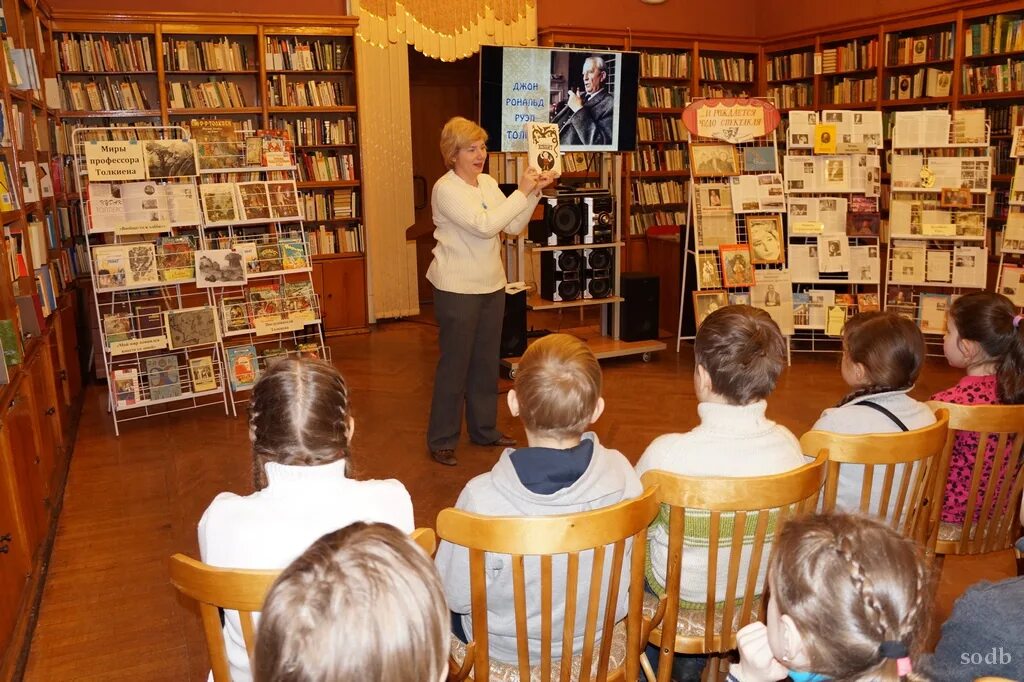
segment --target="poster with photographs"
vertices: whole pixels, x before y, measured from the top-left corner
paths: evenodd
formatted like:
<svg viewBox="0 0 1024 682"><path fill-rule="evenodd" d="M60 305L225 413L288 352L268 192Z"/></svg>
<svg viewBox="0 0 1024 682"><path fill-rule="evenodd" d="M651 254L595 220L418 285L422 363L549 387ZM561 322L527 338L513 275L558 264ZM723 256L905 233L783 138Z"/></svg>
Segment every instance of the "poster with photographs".
<svg viewBox="0 0 1024 682"><path fill-rule="evenodd" d="M692 143L689 145L691 176L696 177L718 177L739 175L740 170L739 155L735 146L725 143Z"/></svg>
<svg viewBox="0 0 1024 682"><path fill-rule="evenodd" d="M785 195L781 173L766 173L758 175L743 175L730 178L732 193L733 210L737 213L779 211L785 211Z"/></svg>
<svg viewBox="0 0 1024 682"><path fill-rule="evenodd" d="M848 272L850 268L849 241L845 235L821 235L817 238L818 256L818 271L824 273Z"/></svg>
<svg viewBox="0 0 1024 682"><path fill-rule="evenodd" d="M169 218L172 226L183 226L196 225L201 222L201 214L196 187L190 183L168 183L165 187Z"/></svg>
<svg viewBox="0 0 1024 682"><path fill-rule="evenodd" d="M147 178L156 179L195 176L197 172L196 149L195 144L192 140L172 139L163 139L159 140L147 140L143 141L147 170Z"/></svg>
<svg viewBox="0 0 1024 682"><path fill-rule="evenodd" d="M984 238L986 229L984 212L964 212L962 211L955 214L956 234L959 237L974 238Z"/></svg>
<svg viewBox="0 0 1024 682"><path fill-rule="evenodd" d="M710 314L723 307L729 305L728 297L726 292L722 290L716 291L707 291L693 292L693 296L696 326L699 327Z"/></svg>
<svg viewBox="0 0 1024 682"><path fill-rule="evenodd" d="M869 244L850 246L850 261L849 278L851 282L862 283L880 283L880 275L881 263L878 245Z"/></svg>
<svg viewBox="0 0 1024 682"><path fill-rule="evenodd" d="M241 285L245 284L247 280L247 273L242 253L231 249L202 250L198 248L195 252L196 286L203 288L222 286Z"/></svg>
<svg viewBox="0 0 1024 682"><path fill-rule="evenodd" d="M1024 253L1024 212L1016 211L1011 211L1008 215L1006 221L1003 235L1002 248L1003 252Z"/></svg>
<svg viewBox="0 0 1024 682"><path fill-rule="evenodd" d="M814 131L819 122L818 115L815 111L790 111L788 117L789 125L787 133L787 147L794 149L812 149Z"/></svg>
<svg viewBox="0 0 1024 682"><path fill-rule="evenodd" d="M721 272L724 286L729 288L740 287L751 287L755 281L755 276L748 245L744 244L732 244L719 246Z"/></svg>
<svg viewBox="0 0 1024 682"><path fill-rule="evenodd" d="M175 350L200 345L216 343L220 338L217 316L214 308L209 306L171 310L165 311L165 327L170 349Z"/></svg>
<svg viewBox="0 0 1024 682"><path fill-rule="evenodd" d="M957 246L954 250L953 261L953 286L982 289L986 287L987 279L988 249L980 247Z"/></svg>
<svg viewBox="0 0 1024 682"><path fill-rule="evenodd" d="M792 281L808 283L814 282L819 279L818 262L818 251L817 242L807 244L799 244L791 243L789 247L788 262Z"/></svg>
<svg viewBox="0 0 1024 682"><path fill-rule="evenodd" d="M752 288L750 294L753 305L766 311L778 325L783 335L788 336L794 334L794 316L792 284L789 271L784 269L763 269L758 272L757 281Z"/></svg>
<svg viewBox="0 0 1024 682"><path fill-rule="evenodd" d="M207 223L214 224L227 224L239 221L239 213L236 201L235 183L211 183L200 185L203 208Z"/></svg>
<svg viewBox="0 0 1024 682"><path fill-rule="evenodd" d="M998 291L1009 298L1013 304L1019 308L1024 307L1024 266L1004 264L1000 273L999 286Z"/></svg>
<svg viewBox="0 0 1024 682"><path fill-rule="evenodd" d="M705 183L697 186L697 197L702 213L714 213L733 212L733 204L731 194L730 185L723 183Z"/></svg>
<svg viewBox="0 0 1024 682"><path fill-rule="evenodd" d="M243 218L246 221L270 220L271 216L267 187L267 183L261 182L244 182L237 185Z"/></svg>
<svg viewBox="0 0 1024 682"><path fill-rule="evenodd" d="M947 323L947 313L950 303L950 298L949 294L921 293L919 297L918 316L918 325L923 333L940 334L945 334Z"/></svg>
<svg viewBox="0 0 1024 682"><path fill-rule="evenodd" d="M698 270L699 288L704 290L711 289L717 289L722 287L722 283L719 270L718 254L714 252L700 252L698 255Z"/></svg>
<svg viewBox="0 0 1024 682"><path fill-rule="evenodd" d="M920 284L925 283L926 255L924 245L897 241L891 246L892 252L891 258L892 264L892 270L888 280L895 283Z"/></svg>
<svg viewBox="0 0 1024 682"><path fill-rule="evenodd" d="M825 330L826 326L828 308L835 304L835 300L836 292L832 290L812 290L806 292L809 298L809 312L808 327L812 329L821 330Z"/></svg>
<svg viewBox="0 0 1024 682"><path fill-rule="evenodd" d="M113 232L124 220L124 208L121 193L122 184L108 183L89 183L86 205L90 233Z"/></svg>
<svg viewBox="0 0 1024 682"><path fill-rule="evenodd" d="M748 216L746 222L747 235L751 254L751 259L754 264L776 264L783 263L785 259L783 244L782 220L780 215Z"/></svg>
<svg viewBox="0 0 1024 682"><path fill-rule="evenodd" d="M732 244L736 242L737 236L735 217L732 211L705 212L701 214L699 222L698 249L717 249L724 244Z"/></svg>
<svg viewBox="0 0 1024 682"><path fill-rule="evenodd" d="M153 182L132 182L121 185L121 195L124 213L124 223L130 225L141 227L145 231L150 231L144 227L149 224L157 231L167 229L170 225L170 213L164 186Z"/></svg>
<svg viewBox="0 0 1024 682"><path fill-rule="evenodd" d="M271 215L273 219L297 219L301 218L296 189L295 181L272 181L267 183L267 189L270 201Z"/></svg>

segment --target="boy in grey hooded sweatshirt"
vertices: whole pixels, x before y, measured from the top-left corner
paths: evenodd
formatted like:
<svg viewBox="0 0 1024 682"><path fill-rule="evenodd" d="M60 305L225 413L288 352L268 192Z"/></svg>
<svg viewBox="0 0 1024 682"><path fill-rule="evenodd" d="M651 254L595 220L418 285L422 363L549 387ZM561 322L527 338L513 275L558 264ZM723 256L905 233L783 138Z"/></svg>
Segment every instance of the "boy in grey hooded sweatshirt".
<svg viewBox="0 0 1024 682"><path fill-rule="evenodd" d="M590 511L639 496L643 487L628 460L619 451L604 447L595 434L584 430L599 418L605 406L601 394L601 370L594 355L582 341L566 334L552 334L530 345L519 366L514 388L507 396L512 415L521 417L527 434L528 447L505 450L492 470L469 481L458 498L456 509L492 516L545 516ZM516 636L511 563L508 555L486 554L489 653L492 659L512 663L517 661ZM442 541L435 559L453 615L453 631L461 638L472 632L468 551L464 548ZM540 571L536 557L526 558L527 625L531 663L539 663L541 640ZM565 598L565 555L553 557L552 632L562 633ZM577 604L586 605L591 572L592 553L582 553L579 567ZM628 571L622 571L615 620L625 617L628 597ZM586 609L579 608L576 615L574 653L582 651ZM631 546L627 544L623 566L628 566ZM608 589L608 569L604 570L603 589ZM599 629L604 613L598 613Z"/></svg>

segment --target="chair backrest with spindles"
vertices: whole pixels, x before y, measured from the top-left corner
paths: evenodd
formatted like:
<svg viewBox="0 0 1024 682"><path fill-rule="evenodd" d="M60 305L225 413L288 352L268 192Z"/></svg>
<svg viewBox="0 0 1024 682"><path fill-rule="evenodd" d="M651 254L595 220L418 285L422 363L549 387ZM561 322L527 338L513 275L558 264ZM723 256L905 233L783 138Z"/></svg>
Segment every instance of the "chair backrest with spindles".
<svg viewBox="0 0 1024 682"><path fill-rule="evenodd" d="M943 500L950 465L959 432L974 432L979 434L975 451L964 521L946 540L943 526L950 525L940 523L941 504L933 505L930 538L937 554L979 554L1010 548L1018 537L1020 503L1024 484L1024 460L1021 455L1024 444L1024 405L961 405L929 401L931 408L948 410L949 416L949 431L934 494L936 500Z"/></svg>
<svg viewBox="0 0 1024 682"><path fill-rule="evenodd" d="M170 562L171 583L180 591L198 602L215 682L231 682L231 675L220 618L219 608L238 612L245 645L251 661L254 649L256 621L254 617L262 608L266 596L281 571L277 570L226 569L210 566L180 553L172 556ZM409 536L429 556L436 550L436 536L431 528L419 528Z"/></svg>
<svg viewBox="0 0 1024 682"><path fill-rule="evenodd" d="M933 500L932 495L947 438L949 418L947 410L939 410L936 414L936 423L924 428L897 433L847 435L821 431L809 431L799 439L804 453L808 454L828 450L828 458L826 480L821 497L821 509L828 512L836 510L840 479L861 474L859 505L856 509L841 509L875 516L885 520L896 530L923 543L927 541L932 504L941 504L941 500Z"/></svg>
<svg viewBox="0 0 1024 682"><path fill-rule="evenodd" d="M606 508L574 514L537 517L491 517L445 508L436 519L439 538L468 550L472 628L466 658L460 669L452 665L455 679L488 680L491 669L488 642L487 554L507 555L511 559L518 667L521 680L531 680L530 638L537 639L537 632L528 632L528 611L540 613L540 679L546 682L571 679L575 627L581 617L586 619L578 680L607 679L611 643L620 589L628 589L626 679L637 679L639 664L644 549L647 528L657 512L656 491L647 489L638 497ZM565 594L554 594L555 576L561 577L564 565ZM540 574L537 593L526 594L527 575L532 586ZM563 624L560 634L553 631L556 613ZM589 572L589 582L578 577Z"/></svg>
<svg viewBox="0 0 1024 682"><path fill-rule="evenodd" d="M825 476L827 452L820 452L815 460L789 472L761 477L713 478L683 476L662 471L648 471L641 477L645 486L657 486L659 503L668 507L668 561L664 595L652 620L646 626L649 632L659 627L662 636L655 643L663 649L658 679L669 680L671 651L722 652L735 648L735 631L758 617L758 596L763 593L763 577L770 547L786 520L797 514L813 511ZM677 637L684 544L688 516L691 522L702 516L708 516L709 538L700 538L700 547L686 549L707 555L706 601L703 612L704 618L703 637L682 643ZM720 559L727 556L728 566L724 600L717 582ZM748 564L741 577L742 563ZM745 545L750 547L750 552L742 551Z"/></svg>

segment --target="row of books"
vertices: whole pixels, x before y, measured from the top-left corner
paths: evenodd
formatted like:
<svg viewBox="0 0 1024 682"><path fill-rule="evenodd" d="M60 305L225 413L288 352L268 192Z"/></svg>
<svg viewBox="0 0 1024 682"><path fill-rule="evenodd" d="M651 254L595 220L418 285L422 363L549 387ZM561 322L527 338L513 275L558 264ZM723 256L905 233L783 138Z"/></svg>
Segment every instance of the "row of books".
<svg viewBox="0 0 1024 682"><path fill-rule="evenodd" d="M942 60L952 60L954 56L954 38L952 29L929 34L904 37L887 33L885 37L886 66L894 66Z"/></svg>
<svg viewBox="0 0 1024 682"><path fill-rule="evenodd" d="M972 23L965 30L965 56L969 57L1003 53L1024 50L1024 19L1019 15L999 14L988 18L985 22Z"/></svg>
<svg viewBox="0 0 1024 682"><path fill-rule="evenodd" d="M334 190L326 192L303 192L301 196L306 221L324 220L356 217L358 213L358 195L352 190Z"/></svg>
<svg viewBox="0 0 1024 682"><path fill-rule="evenodd" d="M638 106L643 107L670 108L683 108L689 99L689 87L664 87L642 86L638 90Z"/></svg>
<svg viewBox="0 0 1024 682"><path fill-rule="evenodd" d="M348 117L337 119L301 118L275 118L270 121L273 128L287 131L289 137L299 146L314 145L353 144L356 139L356 127L354 119Z"/></svg>
<svg viewBox="0 0 1024 682"><path fill-rule="evenodd" d="M347 41L326 41L316 40L312 42L302 41L296 38L289 39L266 37L265 44L266 69L271 70L305 71L324 70L340 70L348 68L348 59L351 47Z"/></svg>
<svg viewBox="0 0 1024 682"><path fill-rule="evenodd" d="M206 41L170 39L163 41L164 68L168 71L237 71L255 69L255 64L249 53L249 48L237 41L229 41L226 36L218 40Z"/></svg>
<svg viewBox="0 0 1024 682"><path fill-rule="evenodd" d="M1024 90L1024 60L1016 60L1008 59L1005 64L996 64L972 67L966 66L962 67L962 94L968 95L1010 92Z"/></svg>
<svg viewBox="0 0 1024 682"><path fill-rule="evenodd" d="M4 60L9 88L17 90L31 90L38 97L42 88L38 65L36 59L35 50L30 48L16 48L12 39L9 35L2 43L5 56Z"/></svg>
<svg viewBox="0 0 1024 682"><path fill-rule="evenodd" d="M126 72L153 71L152 47L149 36L136 37L129 35L114 34L112 40L106 33L97 37L91 34L63 34L60 38L53 41L53 53L57 56L59 70L65 72L81 71L88 72Z"/></svg>
<svg viewBox="0 0 1024 682"><path fill-rule="evenodd" d="M1024 125L1024 105L1010 104L997 104L993 103L986 106L992 134L1008 134L1012 133L1015 126Z"/></svg>
<svg viewBox="0 0 1024 682"><path fill-rule="evenodd" d="M752 59L729 57L699 57L700 78L708 80L747 82L753 81L755 77L754 60Z"/></svg>
<svg viewBox="0 0 1024 682"><path fill-rule="evenodd" d="M660 149L649 147L644 147L631 154L632 169L636 171L684 171L688 169L688 155L684 149Z"/></svg>
<svg viewBox="0 0 1024 682"><path fill-rule="evenodd" d="M840 73L845 71L869 69L877 66L878 39L865 40L852 40L843 45L822 50L821 55L822 67L822 74Z"/></svg>
<svg viewBox="0 0 1024 682"><path fill-rule="evenodd" d="M114 392L117 409L136 408L155 401L163 401L181 398L190 398L194 395L221 390L221 363L213 354L189 358L181 357L181 363L187 362L187 368L180 366L178 356L167 354L139 359L139 367L116 367L113 372Z"/></svg>
<svg viewBox="0 0 1024 682"><path fill-rule="evenodd" d="M54 134L56 142L56 153L64 155L70 155L74 153L74 147L75 131L82 128L90 129L77 135L78 142L90 141L128 141L157 139L153 121L140 120L132 122L110 122L102 129L97 129L78 121L64 121L55 125Z"/></svg>
<svg viewBox="0 0 1024 682"><path fill-rule="evenodd" d="M225 348L228 368L228 378L233 391L247 390L253 387L263 371L270 368L278 361L292 355L296 355L302 357L319 358L322 350L317 342L301 342L296 344L294 350L289 350L282 347L278 341L276 346L263 349L258 352L255 345L229 346Z"/></svg>
<svg viewBox="0 0 1024 682"><path fill-rule="evenodd" d="M363 253L365 249L365 241L363 225L331 228L321 224L317 229L309 232L310 255L326 255L342 253Z"/></svg>
<svg viewBox="0 0 1024 682"><path fill-rule="evenodd" d="M240 236L236 234L207 234L207 243L212 249L233 250L241 254L247 275L259 273L278 273L283 271L304 269L310 267L303 235L295 231L286 233Z"/></svg>
<svg viewBox="0 0 1024 682"><path fill-rule="evenodd" d="M650 205L655 204L682 204L687 202L687 185L683 182L672 180L666 181L633 181L633 202Z"/></svg>
<svg viewBox="0 0 1024 682"><path fill-rule="evenodd" d="M356 180L357 176L353 154L346 153L315 151L311 153L307 152L297 152L296 157L296 163L299 174L299 179L303 181L343 181Z"/></svg>
<svg viewBox="0 0 1024 682"><path fill-rule="evenodd" d="M844 78L832 84L831 88L826 88L824 92L828 104L847 104L874 100L878 99L877 77L871 77L863 79Z"/></svg>
<svg viewBox="0 0 1024 682"><path fill-rule="evenodd" d="M914 99L924 97L949 97L952 77L952 72L928 67L919 69L911 73L907 73L886 77L885 99Z"/></svg>
<svg viewBox="0 0 1024 682"><path fill-rule="evenodd" d="M200 108L241 108L247 106L246 97L240 86L236 83L211 77L207 82L195 83L191 81L181 82L172 82L168 84L169 109Z"/></svg>
<svg viewBox="0 0 1024 682"><path fill-rule="evenodd" d="M685 141L687 137L687 132L680 118L676 117L671 118L646 116L641 115L637 119L637 132L639 141L643 142L658 141Z"/></svg>
<svg viewBox="0 0 1024 682"><path fill-rule="evenodd" d="M677 78L682 79L689 78L690 70L690 53L652 53L642 52L640 56L640 68L641 78L647 77L660 78Z"/></svg>
<svg viewBox="0 0 1024 682"><path fill-rule="evenodd" d="M68 80L63 81L61 91L61 106L68 111L107 111L123 109L142 110L151 108L149 99L137 80L126 77L119 81L112 82L108 76L100 80L93 79L88 81Z"/></svg>
<svg viewBox="0 0 1024 682"><path fill-rule="evenodd" d="M273 106L311 106L320 107L345 105L345 89L342 81L311 81L289 82L287 75L272 75L267 81L269 104Z"/></svg>
<svg viewBox="0 0 1024 682"><path fill-rule="evenodd" d="M703 97L750 97L752 93L753 83L735 85L731 86L722 84L712 84L702 83L700 87L700 95Z"/></svg>
<svg viewBox="0 0 1024 682"><path fill-rule="evenodd" d="M767 92L768 99L773 101L776 107L784 109L807 108L813 107L814 89L811 83L795 83L768 87Z"/></svg>
<svg viewBox="0 0 1024 682"><path fill-rule="evenodd" d="M633 212L630 217L630 234L643 236L650 227L672 225L681 226L686 224L687 220L687 211L667 211L659 210L648 212Z"/></svg>
<svg viewBox="0 0 1024 682"><path fill-rule="evenodd" d="M786 55L772 56L766 63L768 81L796 78L812 77L814 73L814 56L812 52L799 52Z"/></svg>

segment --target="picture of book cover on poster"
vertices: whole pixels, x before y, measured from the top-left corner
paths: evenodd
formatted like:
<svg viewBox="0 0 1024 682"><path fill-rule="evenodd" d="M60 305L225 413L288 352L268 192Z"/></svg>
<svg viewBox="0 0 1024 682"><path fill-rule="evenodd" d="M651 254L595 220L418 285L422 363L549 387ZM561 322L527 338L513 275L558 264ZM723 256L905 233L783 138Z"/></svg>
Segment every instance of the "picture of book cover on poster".
<svg viewBox="0 0 1024 682"><path fill-rule="evenodd" d="M636 147L636 118L639 54L632 52L612 52L604 50L588 50L483 46L481 50L481 124L489 133L489 147L499 152L527 152L528 133L526 123L550 123L557 127L558 139L563 152L586 151L633 151Z"/></svg>

